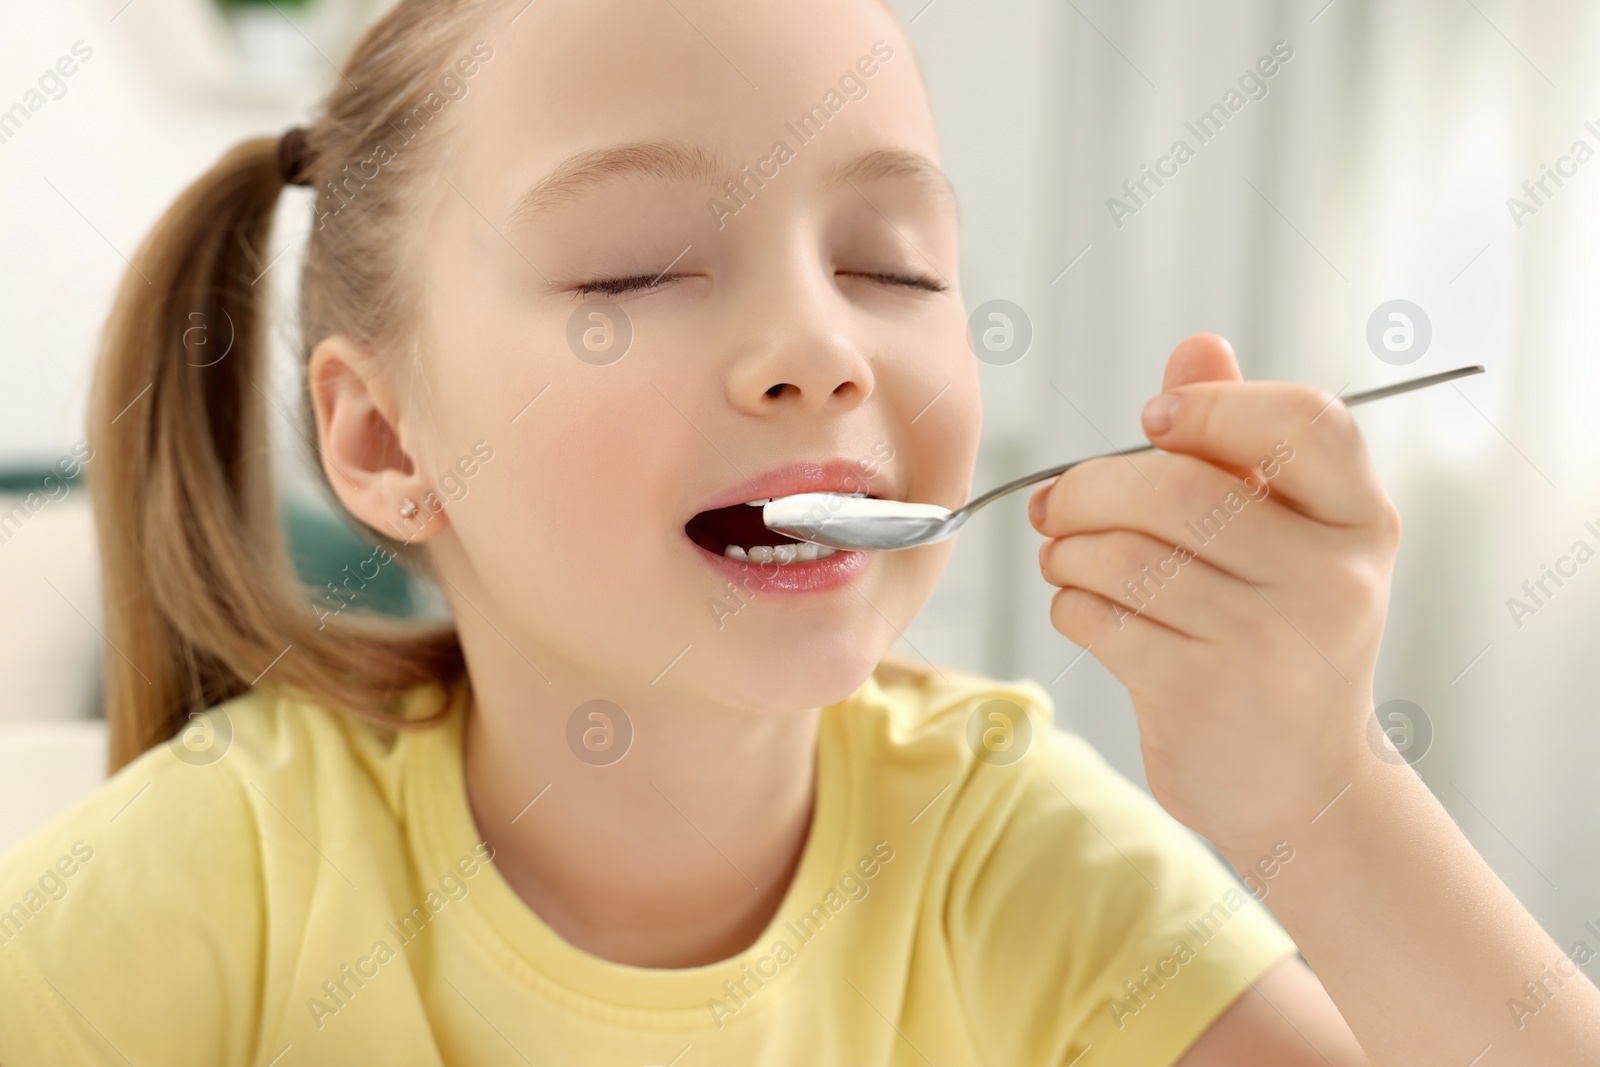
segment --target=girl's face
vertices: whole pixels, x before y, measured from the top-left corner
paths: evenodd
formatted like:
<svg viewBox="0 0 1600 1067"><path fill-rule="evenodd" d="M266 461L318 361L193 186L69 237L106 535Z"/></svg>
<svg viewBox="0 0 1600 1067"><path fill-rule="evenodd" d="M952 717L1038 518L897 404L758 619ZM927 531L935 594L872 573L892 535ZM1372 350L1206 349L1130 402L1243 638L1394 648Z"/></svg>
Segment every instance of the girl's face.
<svg viewBox="0 0 1600 1067"><path fill-rule="evenodd" d="M741 562L724 552L788 539L762 534L754 500L804 491L856 492L955 507L967 497L980 427L976 375L957 284L957 219L952 195L939 169L934 125L911 48L883 4L870 0L751 5L737 0L535 2L483 34L493 51L443 118L459 124L419 247L423 273L423 376L410 393L428 428L422 452L441 474L491 448L430 546L460 616L480 611L541 669L594 679L616 695L638 686L667 697L758 709L801 709L843 698L859 684L927 599L950 551L948 544L889 554L842 553L809 562Z"/></svg>

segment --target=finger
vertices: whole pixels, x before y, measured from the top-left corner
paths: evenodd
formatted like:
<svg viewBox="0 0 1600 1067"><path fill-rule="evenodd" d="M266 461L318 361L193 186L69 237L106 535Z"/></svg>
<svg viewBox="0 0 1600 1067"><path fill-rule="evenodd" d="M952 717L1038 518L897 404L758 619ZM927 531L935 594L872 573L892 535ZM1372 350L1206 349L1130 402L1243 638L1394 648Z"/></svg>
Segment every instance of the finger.
<svg viewBox="0 0 1600 1067"><path fill-rule="evenodd" d="M1231 344L1218 334L1202 333L1189 336L1175 348L1167 363L1162 386L1164 393L1184 385L1207 381L1230 382L1242 381L1243 377ZM1233 464L1219 463L1239 478L1249 474L1249 468Z"/></svg>
<svg viewBox="0 0 1600 1067"><path fill-rule="evenodd" d="M1189 336L1175 348L1166 365L1162 390L1169 391L1182 385L1206 381L1239 381L1243 378L1232 347L1227 340L1216 334L1204 333Z"/></svg>
<svg viewBox="0 0 1600 1067"><path fill-rule="evenodd" d="M1259 612L1260 602L1246 584L1207 565L1184 546L1176 546L1130 530L1083 534L1043 542L1040 552L1041 571L1047 581L1058 586L1082 588L1100 595L1114 606L1195 639L1208 642L1236 628L1235 624Z"/></svg>
<svg viewBox="0 0 1600 1067"><path fill-rule="evenodd" d="M1150 400L1143 412L1144 429L1151 442L1164 450L1194 455L1214 463L1260 470L1296 510L1329 524L1360 525L1376 520L1391 508L1372 467L1363 439L1348 409L1325 391L1306 385L1284 382L1204 382L1185 385Z"/></svg>
<svg viewBox="0 0 1600 1067"><path fill-rule="evenodd" d="M1166 365L1162 387L1164 392L1188 383L1214 380L1231 381L1243 380L1231 343L1217 334L1202 333L1193 335L1180 342L1170 355ZM1029 513L1034 511L1034 501L1048 491L1053 482L1042 484L1030 494Z"/></svg>
<svg viewBox="0 0 1600 1067"><path fill-rule="evenodd" d="M1183 544L1212 566L1232 576L1262 584L1272 582L1276 574L1296 571L1295 560L1310 557L1331 542L1328 529L1273 500L1274 484L1258 472L1243 480L1199 458L1175 453L1157 453L1150 456L1106 458L1085 463L1061 475L1030 516L1037 532L1052 538L1123 529L1137 531L1172 545Z"/></svg>
<svg viewBox="0 0 1600 1067"><path fill-rule="evenodd" d="M1052 596L1050 612L1051 623L1058 632L1096 658L1116 677L1126 685L1137 683L1160 684L1168 679L1169 673L1188 661L1187 652L1196 645L1191 639L1147 619L1120 610L1099 594L1075 587L1058 589Z"/></svg>

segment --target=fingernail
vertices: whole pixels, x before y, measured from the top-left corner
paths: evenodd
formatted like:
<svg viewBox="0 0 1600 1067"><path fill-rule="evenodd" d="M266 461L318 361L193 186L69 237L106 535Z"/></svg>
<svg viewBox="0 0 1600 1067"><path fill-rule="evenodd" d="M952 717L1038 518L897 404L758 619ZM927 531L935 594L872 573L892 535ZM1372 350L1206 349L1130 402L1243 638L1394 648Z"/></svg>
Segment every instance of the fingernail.
<svg viewBox="0 0 1600 1067"><path fill-rule="evenodd" d="M1151 399L1144 408L1142 415L1142 421L1148 435L1157 436L1164 434L1171 429L1180 398L1176 394L1164 393Z"/></svg>
<svg viewBox="0 0 1600 1067"><path fill-rule="evenodd" d="M1044 500L1045 490L1042 488L1037 490L1031 495L1028 507L1028 514L1031 522L1037 528L1045 516L1045 505Z"/></svg>

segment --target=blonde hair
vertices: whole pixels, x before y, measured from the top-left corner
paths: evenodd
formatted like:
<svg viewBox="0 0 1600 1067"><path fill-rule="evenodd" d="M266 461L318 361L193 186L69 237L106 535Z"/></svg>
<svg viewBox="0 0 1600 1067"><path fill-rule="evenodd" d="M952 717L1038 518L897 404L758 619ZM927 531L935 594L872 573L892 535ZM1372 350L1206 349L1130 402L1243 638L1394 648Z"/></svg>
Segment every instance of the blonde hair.
<svg viewBox="0 0 1600 1067"><path fill-rule="evenodd" d="M398 727L397 699L417 683L460 680L466 671L457 634L449 623L345 614L320 620L290 566L276 510L268 449L263 308L273 214L283 187L275 138L256 138L238 145L180 195L141 245L124 276L104 333L90 400L88 438L96 458L88 474L99 539L105 611L104 693L112 771L174 734L186 716L258 686L353 712ZM307 177L319 200L300 285L301 364L319 339L344 333L382 352L404 348L415 302L402 236L441 153L439 123L427 124L431 104L474 24L481 24L490 0L402 0L360 39L307 134ZM398 145L374 178L364 177L376 144ZM405 561L406 545L372 531ZM311 427L309 390L303 390L301 415ZM194 345L197 326L212 336L204 350ZM199 358L233 338L221 359Z"/></svg>

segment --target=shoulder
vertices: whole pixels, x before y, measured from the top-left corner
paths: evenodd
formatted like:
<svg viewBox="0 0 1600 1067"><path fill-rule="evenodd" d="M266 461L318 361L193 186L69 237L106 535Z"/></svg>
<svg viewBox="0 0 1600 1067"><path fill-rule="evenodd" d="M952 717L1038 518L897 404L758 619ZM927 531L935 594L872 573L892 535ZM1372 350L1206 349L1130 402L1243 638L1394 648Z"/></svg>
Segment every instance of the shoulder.
<svg viewBox="0 0 1600 1067"><path fill-rule="evenodd" d="M388 711L397 719L412 720L411 725L395 727L346 709L259 689L192 716L170 741L144 754L137 763L148 761L162 767L214 768L236 786L255 808L293 816L289 808L299 808L310 819L316 809L347 800L375 814L397 814L409 754L415 748L404 743L407 737L425 740L449 725L449 714L460 709L464 689L431 682L397 694Z"/></svg>
<svg viewBox="0 0 1600 1067"><path fill-rule="evenodd" d="M879 760L900 761L901 775L884 766L885 778L902 778L917 794L916 828L929 849L924 902L974 1020L994 1028L981 1036L1007 1062L1040 1062L1071 1048L1064 1061L1097 1043L1107 1064L1171 1062L1253 981L1294 949L1292 941L1209 848L1078 735L1054 725L1052 701L1033 681L1001 681L939 668L879 673L865 702Z"/></svg>
<svg viewBox="0 0 1600 1067"><path fill-rule="evenodd" d="M262 925L259 826L241 781L226 769L182 761L168 743L149 750L0 857L0 1062L91 1062L107 1055L106 1043L133 1057L158 1051L138 1036L191 1017L193 1048L217 1062L238 1062L242 1030L226 1022L255 997L253 972Z"/></svg>
<svg viewBox="0 0 1600 1067"><path fill-rule="evenodd" d="M95 864L146 863L202 881L221 868L220 859L261 850L263 828L271 842L277 839L272 816L294 823L300 837L313 841L327 821L325 810L343 797L358 797L366 808L395 808L404 759L399 732L364 721L347 712L261 690L254 690L190 716L172 738L153 746L0 858L0 890L23 878L44 855L59 852L82 838L82 849L96 852ZM425 706L441 690L420 687L401 704L407 711ZM205 871L184 870L183 859L191 858Z"/></svg>
<svg viewBox="0 0 1600 1067"><path fill-rule="evenodd" d="M1083 864L1101 861L1106 841L1094 828L1102 825L1119 834L1120 842L1132 850L1194 847L1192 835L1175 823L1144 791L1113 768L1083 738L1054 724L1054 703L1040 684L1028 679L1002 680L943 667L919 666L898 661L882 665L862 692L853 727L867 760L887 772L900 764L913 776L950 785L942 802L926 814L940 825L940 838L952 855L989 864ZM992 844L976 855L964 842L980 835Z"/></svg>
<svg viewBox="0 0 1600 1067"><path fill-rule="evenodd" d="M949 741L966 729L977 731L982 724L1010 726L1030 736L1035 726L1050 724L1054 705L1045 690L1030 679L1003 681L973 673L886 656L875 670L864 692L868 724L895 741L909 741L918 737L937 736ZM1005 743L999 735L990 735L990 744Z"/></svg>
<svg viewBox="0 0 1600 1067"><path fill-rule="evenodd" d="M175 737L150 749L0 857L0 1062L67 1062L79 1047L104 1056L103 1038L138 1062L243 1062L251 1027L239 1024L261 1009L261 969L270 938L293 937L295 917L333 873L319 864L343 861L339 842L368 842L392 832L391 800L398 787L393 733L365 725L346 713L254 690L191 717ZM161 1042L168 1031L183 1035L183 1057Z"/></svg>
<svg viewBox="0 0 1600 1067"><path fill-rule="evenodd" d="M1028 679L1002 680L962 671L895 661L880 667L860 695L853 728L873 758L893 757L915 749L922 765L936 757L938 774L956 787L941 821L961 820L967 834L985 825L991 833L1012 833L1023 856L1051 856L1051 846L1071 845L1052 852L1061 862L1103 862L1112 835L1128 854L1142 850L1211 855L1191 832L1177 823L1140 787L1116 770L1081 736L1055 725L1053 702L1040 684Z"/></svg>

